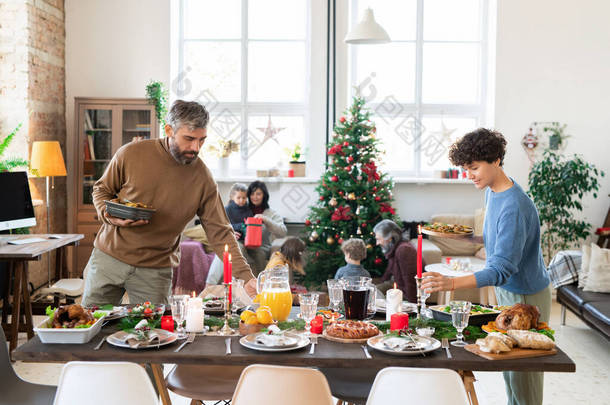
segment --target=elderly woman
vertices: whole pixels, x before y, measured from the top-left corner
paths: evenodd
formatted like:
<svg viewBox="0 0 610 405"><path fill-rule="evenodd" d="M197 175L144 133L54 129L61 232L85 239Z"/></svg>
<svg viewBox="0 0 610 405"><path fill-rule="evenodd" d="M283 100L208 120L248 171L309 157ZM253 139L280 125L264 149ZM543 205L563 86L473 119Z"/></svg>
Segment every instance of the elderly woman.
<svg viewBox="0 0 610 405"><path fill-rule="evenodd" d="M386 271L382 277L382 281L389 280L392 276L398 287L405 295L406 300L410 302L416 302L416 283L414 277L416 276L417 256L416 248L407 240L403 238L401 229L396 223L390 220L382 220L373 229L376 239L376 243L380 246L388 261L388 265ZM423 263L424 268L426 263Z"/></svg>
<svg viewBox="0 0 610 405"><path fill-rule="evenodd" d="M260 247L251 249L246 248L240 243L242 253L250 265L255 276L259 274L265 267L269 258L272 239L284 237L287 233L287 229L283 221L282 217L269 207L269 193L265 183L257 180L253 182L248 186L247 195L250 208L256 218L263 218L262 244Z"/></svg>

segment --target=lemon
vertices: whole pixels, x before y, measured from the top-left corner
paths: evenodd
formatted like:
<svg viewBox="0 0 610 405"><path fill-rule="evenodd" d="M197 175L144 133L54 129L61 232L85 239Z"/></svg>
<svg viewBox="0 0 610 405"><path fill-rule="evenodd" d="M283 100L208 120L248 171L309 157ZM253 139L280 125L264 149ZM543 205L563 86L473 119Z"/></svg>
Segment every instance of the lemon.
<svg viewBox="0 0 610 405"><path fill-rule="evenodd" d="M273 323L273 319L271 311L269 307L265 306L261 307L256 310L256 315L257 319L260 324L269 324Z"/></svg>
<svg viewBox="0 0 610 405"><path fill-rule="evenodd" d="M256 315L255 314L251 314L244 322L245 324L252 325L258 324L258 319Z"/></svg>
<svg viewBox="0 0 610 405"><path fill-rule="evenodd" d="M254 316L255 316L255 313L253 311L249 310L246 310L242 312L240 316L241 321L243 321L245 322L249 317Z"/></svg>

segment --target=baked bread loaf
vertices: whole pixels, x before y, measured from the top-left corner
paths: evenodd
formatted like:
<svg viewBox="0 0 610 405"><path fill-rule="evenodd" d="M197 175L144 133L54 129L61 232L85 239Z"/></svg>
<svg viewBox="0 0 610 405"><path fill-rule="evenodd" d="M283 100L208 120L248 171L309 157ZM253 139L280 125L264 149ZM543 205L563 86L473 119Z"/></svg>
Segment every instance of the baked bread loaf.
<svg viewBox="0 0 610 405"><path fill-rule="evenodd" d="M510 337L498 332L494 332L489 334L485 338L481 339L477 339L475 343L479 346L480 350L490 353L500 353L507 352L511 351L514 346L516 342Z"/></svg>
<svg viewBox="0 0 610 405"><path fill-rule="evenodd" d="M520 330L508 330L507 332L509 336L515 340L520 348L527 348L534 349L549 350L553 349L555 345L554 341L547 336L539 333L535 332Z"/></svg>
<svg viewBox="0 0 610 405"><path fill-rule="evenodd" d="M540 314L537 307L527 304L517 303L510 308L503 311L498 315L495 321L496 326L500 329L507 330L512 329L527 330L537 327Z"/></svg>
<svg viewBox="0 0 610 405"><path fill-rule="evenodd" d="M326 334L329 336L346 339L363 339L375 336L379 334L379 331L377 327L371 323L360 321L341 320L331 323L326 329Z"/></svg>

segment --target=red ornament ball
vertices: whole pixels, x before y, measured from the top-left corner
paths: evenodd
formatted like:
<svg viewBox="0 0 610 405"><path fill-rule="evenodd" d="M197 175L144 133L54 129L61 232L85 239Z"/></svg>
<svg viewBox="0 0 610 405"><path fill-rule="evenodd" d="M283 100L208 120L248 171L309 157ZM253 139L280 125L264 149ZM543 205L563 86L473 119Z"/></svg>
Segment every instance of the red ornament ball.
<svg viewBox="0 0 610 405"><path fill-rule="evenodd" d="M349 146L349 142L345 141L343 144L343 147L348 147Z"/></svg>
<svg viewBox="0 0 610 405"><path fill-rule="evenodd" d="M343 191L339 191L338 193L341 197L342 195L343 197L344 193Z"/></svg>
<svg viewBox="0 0 610 405"><path fill-rule="evenodd" d="M324 196L321 195L319 198L320 201L323 201L324 200Z"/></svg>
<svg viewBox="0 0 610 405"><path fill-rule="evenodd" d="M377 186L374 186L373 188L373 192L374 190L376 193L377 189Z"/></svg>
<svg viewBox="0 0 610 405"><path fill-rule="evenodd" d="M335 175L334 174L331 178L331 181L334 182L338 182L338 177Z"/></svg>
<svg viewBox="0 0 610 405"><path fill-rule="evenodd" d="M382 259L380 258L375 258L374 262L376 266L377 265L381 265L382 263Z"/></svg>
<svg viewBox="0 0 610 405"><path fill-rule="evenodd" d="M343 239L341 238L338 239L338 244L342 244L343 243Z"/></svg>
<svg viewBox="0 0 610 405"><path fill-rule="evenodd" d="M310 226L311 225L311 221L307 219L305 222L306 227L307 226Z"/></svg>
<svg viewBox="0 0 610 405"><path fill-rule="evenodd" d="M361 227L364 228L367 226L366 222L365 222L361 224Z"/></svg>
<svg viewBox="0 0 610 405"><path fill-rule="evenodd" d="M340 121L341 123L345 123L346 122L346 118L347 117L344 116L340 117Z"/></svg>
<svg viewBox="0 0 610 405"><path fill-rule="evenodd" d="M350 163L352 163L354 160L353 156L348 156L347 161Z"/></svg>
<svg viewBox="0 0 610 405"><path fill-rule="evenodd" d="M319 219L315 222L318 224L320 224L321 220Z"/></svg>
<svg viewBox="0 0 610 405"><path fill-rule="evenodd" d="M380 200L381 202L381 197L379 196L375 196L375 201L379 202Z"/></svg>
<svg viewBox="0 0 610 405"><path fill-rule="evenodd" d="M338 239L339 238L339 234L335 234L335 238Z"/></svg>

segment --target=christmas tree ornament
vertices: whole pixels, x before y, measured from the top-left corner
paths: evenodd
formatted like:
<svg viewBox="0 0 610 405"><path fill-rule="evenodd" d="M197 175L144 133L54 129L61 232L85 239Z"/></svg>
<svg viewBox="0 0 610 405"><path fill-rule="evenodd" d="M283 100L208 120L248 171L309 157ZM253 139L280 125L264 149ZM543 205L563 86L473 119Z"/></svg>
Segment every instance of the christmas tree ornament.
<svg viewBox="0 0 610 405"><path fill-rule="evenodd" d="M343 191L339 191L338 193L341 197L342 195L343 197L344 193Z"/></svg>
<svg viewBox="0 0 610 405"><path fill-rule="evenodd" d="M347 161L349 162L347 163L352 163L354 161L354 157L352 156L348 156Z"/></svg>
<svg viewBox="0 0 610 405"><path fill-rule="evenodd" d="M335 197L332 197L329 202L329 205L333 207L335 207L337 205L337 201Z"/></svg>
<svg viewBox="0 0 610 405"><path fill-rule="evenodd" d="M341 123L345 123L346 122L346 118L347 117L344 116L340 117L340 121Z"/></svg>
<svg viewBox="0 0 610 405"><path fill-rule="evenodd" d="M320 201L324 201L324 196L320 195L319 200Z"/></svg>
<svg viewBox="0 0 610 405"><path fill-rule="evenodd" d="M338 239L340 237L339 234L335 234L335 239Z"/></svg>
<svg viewBox="0 0 610 405"><path fill-rule="evenodd" d="M362 235L362 232L360 228L358 228L356 233L358 234L356 235Z"/></svg>
<svg viewBox="0 0 610 405"><path fill-rule="evenodd" d="M350 192L352 193L349 193L347 197L349 201L350 200L355 200L356 198L356 196L354 192Z"/></svg>
<svg viewBox="0 0 610 405"><path fill-rule="evenodd" d="M369 249L369 251L373 249L373 245L371 244L367 244L366 247L368 251Z"/></svg>
<svg viewBox="0 0 610 405"><path fill-rule="evenodd" d="M312 231L312 233L310 235L309 239L311 242L315 242L317 240L319 236L317 232L316 231Z"/></svg>
<svg viewBox="0 0 610 405"><path fill-rule="evenodd" d="M362 179L363 179L361 175L358 175L357 178L358 181L362 181Z"/></svg>
<svg viewBox="0 0 610 405"><path fill-rule="evenodd" d="M331 181L334 182L338 182L338 177L335 175L334 174L331 178Z"/></svg>
<svg viewBox="0 0 610 405"><path fill-rule="evenodd" d="M343 243L343 239L341 238L338 239L338 244L342 244Z"/></svg>
<svg viewBox="0 0 610 405"><path fill-rule="evenodd" d="M350 145L349 142L345 141L344 143L343 141L343 147L348 147Z"/></svg>
<svg viewBox="0 0 610 405"><path fill-rule="evenodd" d="M380 200L381 202L381 197L380 196L376 196L374 197L375 201L379 202Z"/></svg>
<svg viewBox="0 0 610 405"><path fill-rule="evenodd" d="M361 224L361 227L364 228L367 226L367 223L365 222Z"/></svg>
<svg viewBox="0 0 610 405"><path fill-rule="evenodd" d="M358 206L356 210L356 215L360 215L361 210L361 206Z"/></svg>
<svg viewBox="0 0 610 405"><path fill-rule="evenodd" d="M375 258L374 262L376 266L377 265L378 266L382 264L383 260L380 258Z"/></svg>
<svg viewBox="0 0 610 405"><path fill-rule="evenodd" d="M332 237L328 237L326 241L327 244L329 245L333 245L335 241Z"/></svg>
<svg viewBox="0 0 610 405"><path fill-rule="evenodd" d="M315 257L319 257L320 256L320 252L318 250L315 255L317 256Z"/></svg>
<svg viewBox="0 0 610 405"><path fill-rule="evenodd" d="M308 218L306 221L305 219L305 226L311 226L311 222Z"/></svg>

